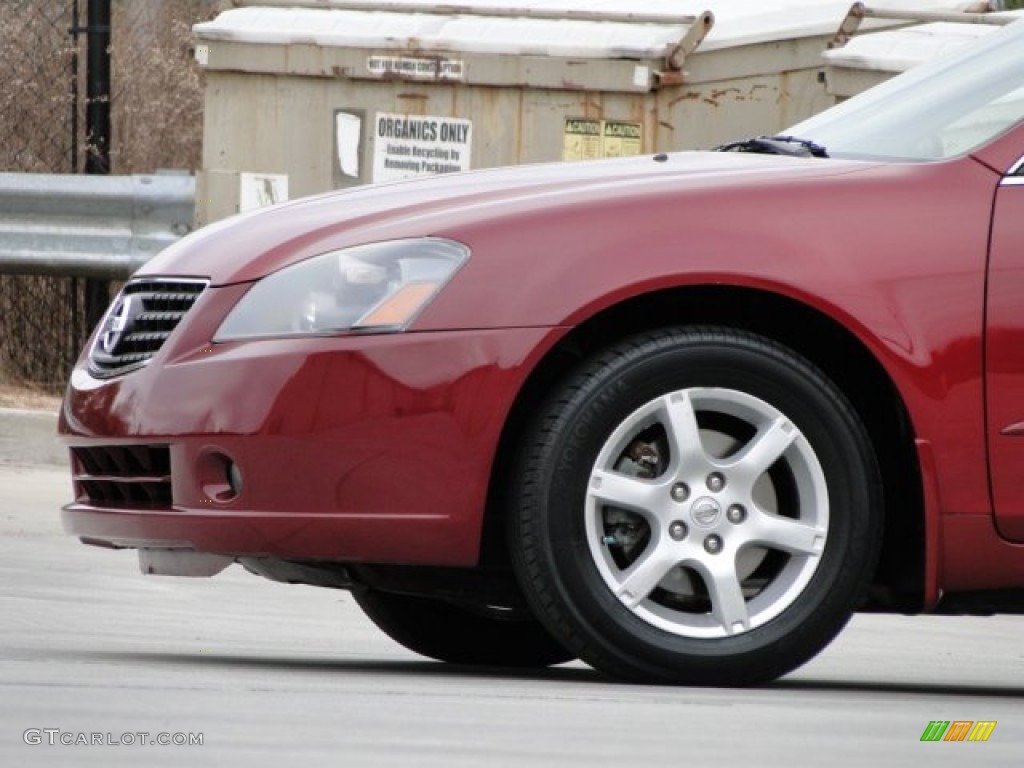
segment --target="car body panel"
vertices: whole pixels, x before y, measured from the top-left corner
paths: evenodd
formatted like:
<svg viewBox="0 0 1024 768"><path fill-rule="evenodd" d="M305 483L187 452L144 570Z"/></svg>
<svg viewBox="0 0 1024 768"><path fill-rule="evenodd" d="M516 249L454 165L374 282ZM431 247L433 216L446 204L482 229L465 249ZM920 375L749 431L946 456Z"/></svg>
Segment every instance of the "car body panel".
<svg viewBox="0 0 1024 768"><path fill-rule="evenodd" d="M641 186L660 184L667 188L705 183L720 186L727 178L759 184L766 175L780 178L831 175L864 165L860 163L838 163L827 166L795 162L787 158L708 153L682 153L686 163L654 161L650 156L572 164L557 163L476 171L469 173L373 185L307 198L240 215L212 224L165 249L135 273L139 276L176 274L209 277L214 285L253 281L285 266L328 251L371 242L439 234L442 230L535 209L539 205L554 208L572 205L590 190L597 196L621 196Z"/></svg>
<svg viewBox="0 0 1024 768"><path fill-rule="evenodd" d="M856 178L822 177L787 186L757 185L728 193L703 188L693 195L639 194L639 200L581 201L578 212L560 210L522 221L496 223L493 229L455 230L443 233L485 250L492 258L468 264L444 295L424 312L417 326L458 327L463 317L486 317L500 327L536 317L563 324L576 324L617 302L655 290L688 285L731 285L780 294L801 302L834 319L855 334L887 370L905 400L917 435L934 442L944 509L960 514L990 515L982 424L982 337L985 258L991 202L999 177L969 158L950 163L863 169ZM499 287L509 280L501 265L557 241L562 251L521 276L515 302L503 300ZM501 237L501 229L519 232L514 240ZM899 199L899 217L889 215ZM964 188L975 192L965 203ZM583 223L584 209L594 212Z"/></svg>
<svg viewBox="0 0 1024 768"><path fill-rule="evenodd" d="M531 366L563 332L612 305L650 292L694 285L729 285L782 294L825 313L852 331L879 359L904 397L916 434L934 444L943 513L989 516L981 390L981 336L988 209L1000 177L968 157L950 163L885 166L772 159L769 165L783 171L757 174L737 192L730 174L663 174L659 168L704 157L685 153L655 165L655 179L634 178L552 193L558 204L535 191L512 206L506 197L484 214L431 210L435 234L465 242L478 253L416 322L411 333L396 337L350 335L210 344L217 325L248 286L230 283L243 273L223 273L224 288L210 288L151 366L111 382L97 382L80 369L72 380L64 428L78 437L180 439L178 466L190 466L205 443L238 436L261 437L252 444L227 441L257 486L232 504L253 514L373 515L433 518L438 510L466 526L465 542L447 541L448 562L469 563L475 558L486 478L495 455L501 424ZM379 459L420 489L405 494L392 486L374 510L333 503L340 478L400 432L421 449ZM293 244L310 225L306 204L316 219L355 196L350 194L285 207L287 225L271 216L283 243ZM196 485L188 476L176 479L175 506L194 512L203 508ZM206 236L237 247L251 234L251 222L243 218ZM384 549L338 548L289 551L291 555L380 558ZM410 213L399 206L394 227L379 211L372 227L400 233ZM279 550L294 536L287 526L259 552ZM531 259L531 270L518 267L525 255L554 246L551 258ZM87 537L111 535L83 522L71 530ZM343 458L316 458L340 443L352 451ZM466 334L461 354L445 329ZM424 552L422 561L445 559L437 545ZM902 201L899 218L886 217L894 197ZM368 398L380 391L398 394L375 405ZM341 496L370 503L359 489ZM410 563L408 551L395 549L395 559ZM185 254L182 272L199 258ZM493 340L516 338L508 350ZM447 405L458 401L462 423ZM476 399L463 392L481 386ZM468 438L469 423L482 431Z"/></svg>
<svg viewBox="0 0 1024 768"><path fill-rule="evenodd" d="M459 566L473 565L478 557L482 515L493 454L510 405L536 357L560 335L559 330L525 329L224 343L212 345L196 337L197 347L185 352L186 333L163 362L109 382L99 382L80 369L73 378L60 426L76 446L134 443L170 445L174 506L140 513L119 509L94 509L80 501L66 508L64 519L70 533L120 546L189 546L199 551L303 558ZM230 457L242 469L243 487L238 496L224 501L210 491L205 462L210 455ZM232 305L233 287L208 291L205 307ZM235 394L226 400L220 396L226 386Z"/></svg>
<svg viewBox="0 0 1024 768"><path fill-rule="evenodd" d="M1024 465L1024 184L1002 184L998 190L993 218L989 275L986 358L989 450L993 496L1000 533L1010 539L1024 542L1024 483L1021 478L1021 469Z"/></svg>
<svg viewBox="0 0 1024 768"><path fill-rule="evenodd" d="M987 144L976 149L971 155L991 168L998 173L1004 174L1014 167L1018 165L1024 155L1022 148L1022 142L1024 142L1024 126L1017 125Z"/></svg>

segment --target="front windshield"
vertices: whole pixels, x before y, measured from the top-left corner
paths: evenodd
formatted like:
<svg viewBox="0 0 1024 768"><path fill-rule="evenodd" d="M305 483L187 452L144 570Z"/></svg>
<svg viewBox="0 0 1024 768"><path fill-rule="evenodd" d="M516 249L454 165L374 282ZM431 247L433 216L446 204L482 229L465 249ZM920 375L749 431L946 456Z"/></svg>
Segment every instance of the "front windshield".
<svg viewBox="0 0 1024 768"><path fill-rule="evenodd" d="M914 160L940 160L970 152L1024 120L1024 19L986 35L983 40L954 55L919 66L791 128L786 133L825 146L829 155Z"/></svg>

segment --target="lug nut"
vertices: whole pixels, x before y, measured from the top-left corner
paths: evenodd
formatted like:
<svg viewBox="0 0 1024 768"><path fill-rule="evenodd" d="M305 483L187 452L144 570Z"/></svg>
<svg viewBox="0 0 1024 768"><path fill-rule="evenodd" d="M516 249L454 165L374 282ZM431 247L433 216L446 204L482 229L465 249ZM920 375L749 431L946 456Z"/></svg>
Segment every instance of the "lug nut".
<svg viewBox="0 0 1024 768"><path fill-rule="evenodd" d="M672 486L670 493L672 499L677 502L683 502L687 500L690 494L690 488L684 483L677 483Z"/></svg>
<svg viewBox="0 0 1024 768"><path fill-rule="evenodd" d="M730 505L726 512L726 516L729 522L735 524L741 524L747 519L747 513L744 507L738 504Z"/></svg>
<svg viewBox="0 0 1024 768"><path fill-rule="evenodd" d="M706 484L709 491L717 493L724 489L726 482L725 478L721 473L715 472L707 476Z"/></svg>
<svg viewBox="0 0 1024 768"><path fill-rule="evenodd" d="M688 535L688 529L686 524L680 521L675 521L670 524L668 531L671 538L676 541L681 541Z"/></svg>
<svg viewBox="0 0 1024 768"><path fill-rule="evenodd" d="M704 547L707 552L712 555L717 554L722 550L723 546L722 539L717 535L710 535L704 539Z"/></svg>

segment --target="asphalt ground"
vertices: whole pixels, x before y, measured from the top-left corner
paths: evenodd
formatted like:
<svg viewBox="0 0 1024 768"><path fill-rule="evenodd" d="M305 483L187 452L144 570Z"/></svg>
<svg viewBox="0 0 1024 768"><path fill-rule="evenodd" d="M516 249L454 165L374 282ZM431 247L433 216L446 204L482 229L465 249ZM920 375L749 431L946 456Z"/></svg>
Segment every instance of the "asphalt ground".
<svg viewBox="0 0 1024 768"><path fill-rule="evenodd" d="M532 673L458 667L427 661L395 645L370 624L345 592L270 583L234 566L212 580L142 576L133 553L84 546L60 530L59 507L70 499L71 487L63 451L53 438L54 414L0 411L0 766L616 766L956 766L1021 765L1024 743L1024 617L975 618L859 616L823 655L775 684L749 690L617 685L578 663ZM922 742L921 736L931 721L996 721L988 742ZM172 743L199 737L203 744Z"/></svg>
<svg viewBox="0 0 1024 768"><path fill-rule="evenodd" d="M65 465L67 461L67 451L56 438L57 414L49 411L5 408L0 408L0 467L13 464L32 465Z"/></svg>

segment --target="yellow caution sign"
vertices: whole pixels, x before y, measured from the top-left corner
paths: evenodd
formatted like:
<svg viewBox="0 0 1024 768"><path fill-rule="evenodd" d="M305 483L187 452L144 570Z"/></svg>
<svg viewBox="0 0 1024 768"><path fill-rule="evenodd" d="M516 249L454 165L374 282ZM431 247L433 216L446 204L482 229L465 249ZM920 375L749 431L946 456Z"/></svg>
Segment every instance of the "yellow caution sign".
<svg viewBox="0 0 1024 768"><path fill-rule="evenodd" d="M631 156L642 154L643 123L612 120L603 120L587 118L566 118L564 126L562 160L568 161Z"/></svg>

